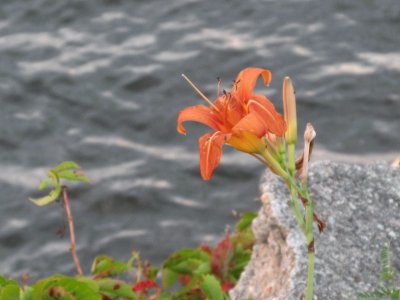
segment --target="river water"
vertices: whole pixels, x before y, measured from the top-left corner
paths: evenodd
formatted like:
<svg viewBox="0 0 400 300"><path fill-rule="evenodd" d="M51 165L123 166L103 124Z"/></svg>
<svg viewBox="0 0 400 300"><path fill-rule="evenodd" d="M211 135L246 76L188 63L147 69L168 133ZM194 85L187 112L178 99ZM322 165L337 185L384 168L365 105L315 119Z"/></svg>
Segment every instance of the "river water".
<svg viewBox="0 0 400 300"><path fill-rule="evenodd" d="M44 195L35 188L48 169L65 160L77 161L93 181L90 185L70 185L69 193L76 226L78 252L87 273L94 255L106 253L125 261L133 249L140 250L144 258L159 263L174 250L207 242L213 243L223 235L226 224L233 224L232 209L239 212L258 209L258 185L263 169L253 158L226 148L221 164L210 182L201 181L198 168L197 139L206 129L195 124L186 124L189 134L185 137L176 133L176 115L182 108L202 101L182 79L180 73L185 73L212 99L216 94L216 76L227 90L239 71L246 66L267 67L273 72L273 83L267 88L258 85L257 90L274 100L278 110L282 109L280 94L282 78L290 74L297 89L299 129L311 120L317 132L317 158L365 161L372 159L390 159L399 155L400 143L400 4L399 0L329 1L244 1L156 0L152 1L92 0L55 1L51 0L15 0L0 2L0 167L1 206L0 211L0 273L16 277L28 272L34 279L54 273L74 274L74 267L68 252L68 233L62 239L55 234L66 222L60 204L39 208L28 201L28 197Z"/></svg>

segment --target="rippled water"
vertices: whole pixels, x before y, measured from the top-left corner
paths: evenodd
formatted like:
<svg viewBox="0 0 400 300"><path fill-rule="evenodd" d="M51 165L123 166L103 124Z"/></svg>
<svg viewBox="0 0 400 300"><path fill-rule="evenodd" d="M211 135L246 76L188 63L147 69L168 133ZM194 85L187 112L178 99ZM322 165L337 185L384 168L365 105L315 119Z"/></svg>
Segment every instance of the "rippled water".
<svg viewBox="0 0 400 300"><path fill-rule="evenodd" d="M68 237L60 238L54 233L64 224L62 207L56 204L42 208L34 207L26 198L41 195L34 189L46 170L64 159L78 161L94 181L90 186L71 186L70 195L77 228L78 251L87 272L93 256L105 253L127 260L132 249L140 249L144 257L158 263L175 249L215 241L223 234L225 224L233 224L231 210L243 211L257 208L258 183L262 168L252 158L226 149L222 163L211 182L202 182L198 172L197 139L204 127L188 124L189 135L185 137L176 134L176 115L181 108L202 102L179 76L185 72L211 97L216 94L216 76L221 77L223 86L228 89L237 72L245 66L263 66L272 70L274 78L270 88L258 87L258 91L275 100L277 108L281 109L280 92L282 76L290 75L296 84L301 127L311 120L318 132L319 158L331 158L343 153L358 160L372 153L385 158L399 155L400 141L400 50L400 4L399 0L361 1L205 1L193 0L121 1L115 0L93 1L14 0L0 2L0 43L0 159L1 169L0 272L15 277L27 272L35 278L57 272L73 273L74 268L68 252Z"/></svg>

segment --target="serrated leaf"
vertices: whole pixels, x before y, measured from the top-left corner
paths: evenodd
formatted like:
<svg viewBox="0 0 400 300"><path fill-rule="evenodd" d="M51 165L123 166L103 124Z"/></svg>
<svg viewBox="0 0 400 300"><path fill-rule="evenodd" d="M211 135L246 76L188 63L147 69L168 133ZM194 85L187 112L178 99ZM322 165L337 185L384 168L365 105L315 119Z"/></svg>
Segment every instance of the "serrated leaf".
<svg viewBox="0 0 400 300"><path fill-rule="evenodd" d="M171 270L167 268L164 268L162 271L162 283L163 287L167 289L174 285L177 282L179 275L178 273Z"/></svg>
<svg viewBox="0 0 400 300"><path fill-rule="evenodd" d="M381 272L380 277L382 281L390 281L394 279L395 271L391 264L391 257L390 244L388 241L383 247L381 251Z"/></svg>
<svg viewBox="0 0 400 300"><path fill-rule="evenodd" d="M228 275L230 279L234 279L235 283L239 278L244 269L250 261L251 255L250 251L240 251L242 252L238 252L234 253L234 255L232 259L233 265L234 266L230 268L229 273Z"/></svg>
<svg viewBox="0 0 400 300"><path fill-rule="evenodd" d="M119 280L111 279L102 279L95 281L98 283L100 291L108 296L113 298L116 297L124 297L132 299L137 299L137 298L136 294L132 291L132 287L128 284L123 281Z"/></svg>
<svg viewBox="0 0 400 300"><path fill-rule="evenodd" d="M54 298L50 297L51 291L52 288L56 288L56 291L60 292L66 300L70 300L72 295L74 300L100 300L102 299L98 292L98 286L94 280L68 277L60 275L56 275L39 281L33 285L33 295L32 300L53 300Z"/></svg>
<svg viewBox="0 0 400 300"><path fill-rule="evenodd" d="M170 295L166 293L162 293L159 295L157 300L170 300L172 299L171 295Z"/></svg>
<svg viewBox="0 0 400 300"><path fill-rule="evenodd" d="M92 274L93 274L105 273L105 276L115 276L127 271L129 269L128 264L116 261L111 257L109 256L99 256L97 257L96 257L92 265L91 270Z"/></svg>
<svg viewBox="0 0 400 300"><path fill-rule="evenodd" d="M169 257L164 263L163 268L167 268L179 272L180 269L188 269L194 271L195 265L199 265L203 263L209 264L211 260L211 255L199 249L181 249L176 252Z"/></svg>
<svg viewBox="0 0 400 300"><path fill-rule="evenodd" d="M154 267L150 267L146 269L145 276L149 279L153 280L154 281L156 280L159 270L159 269Z"/></svg>
<svg viewBox="0 0 400 300"><path fill-rule="evenodd" d="M2 287L5 283L6 285L7 280L8 281L5 277L1 276L0 277L0 287Z"/></svg>
<svg viewBox="0 0 400 300"><path fill-rule="evenodd" d="M205 275L201 284L200 283L200 288L202 291L206 296L208 300L223 300L224 298L224 294L222 290L221 286L218 280L212 275Z"/></svg>
<svg viewBox="0 0 400 300"><path fill-rule="evenodd" d="M0 300L20 300L19 294L20 296L20 289L17 283L11 281L9 282L8 282L0 288Z"/></svg>
<svg viewBox="0 0 400 300"><path fill-rule="evenodd" d="M252 222L257 216L257 214L253 212L244 212L236 225L236 229L239 231L243 231L245 230L251 226Z"/></svg>
<svg viewBox="0 0 400 300"><path fill-rule="evenodd" d="M25 286L23 290L21 290L20 299L21 300L32 300L33 298L33 288L29 286Z"/></svg>
<svg viewBox="0 0 400 300"><path fill-rule="evenodd" d="M38 206L42 206L47 205L55 201L60 196L61 192L61 185L58 185L54 187L54 188L48 195L40 198L30 198L28 199Z"/></svg>
<svg viewBox="0 0 400 300"><path fill-rule="evenodd" d="M59 185L60 185L58 174L52 170L49 170L47 174L50 179L53 186L55 187Z"/></svg>
<svg viewBox="0 0 400 300"><path fill-rule="evenodd" d="M48 179L46 179L42 180L39 184L38 189L41 190L45 189L49 186L50 182Z"/></svg>
<svg viewBox="0 0 400 300"><path fill-rule="evenodd" d="M52 286L54 287L50 287L47 293L48 294L43 295L43 300L78 300L78 298L76 297L65 288L66 287L60 286Z"/></svg>
<svg viewBox="0 0 400 300"><path fill-rule="evenodd" d="M164 263L163 268L165 269L169 269L174 272L179 274L192 275L199 276L197 275L205 274L210 272L211 261L211 257L209 253L205 252L200 249L181 249L169 257Z"/></svg>
<svg viewBox="0 0 400 300"><path fill-rule="evenodd" d="M78 181L88 183L90 182L89 178L83 175L80 171L74 170L65 170L63 171L58 173L59 178L60 178L72 181Z"/></svg>
<svg viewBox="0 0 400 300"><path fill-rule="evenodd" d="M80 169L81 167L76 163L72 161L67 161L60 163L57 167L52 170L54 170L58 173L66 170L73 169Z"/></svg>

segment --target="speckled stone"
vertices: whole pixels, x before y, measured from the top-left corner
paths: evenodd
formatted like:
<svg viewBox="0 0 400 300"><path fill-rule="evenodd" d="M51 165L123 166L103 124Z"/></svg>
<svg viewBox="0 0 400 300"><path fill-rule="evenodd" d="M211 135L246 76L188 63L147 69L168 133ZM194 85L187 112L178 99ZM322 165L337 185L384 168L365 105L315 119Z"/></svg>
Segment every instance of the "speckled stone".
<svg viewBox="0 0 400 300"><path fill-rule="evenodd" d="M365 165L321 161L311 164L309 179L310 192L316 207L315 212L326 221L327 227L324 233L318 234L315 226L315 299L354 299L357 292L370 291L375 287L379 277L380 267L380 252L385 242L390 241L394 266L400 270L400 168L391 167L388 163L377 163ZM307 269L305 240L288 205L289 193L284 185L276 176L267 171L261 183L263 206L253 224L256 241L251 261L244 271L238 284L230 293L232 300L300 299L305 290Z"/></svg>

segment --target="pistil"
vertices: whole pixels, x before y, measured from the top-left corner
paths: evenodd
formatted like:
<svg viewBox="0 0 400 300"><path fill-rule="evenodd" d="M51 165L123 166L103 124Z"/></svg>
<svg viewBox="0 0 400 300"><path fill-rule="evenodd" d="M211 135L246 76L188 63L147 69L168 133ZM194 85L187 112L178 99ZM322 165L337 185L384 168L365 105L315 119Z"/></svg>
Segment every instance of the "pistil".
<svg viewBox="0 0 400 300"><path fill-rule="evenodd" d="M191 86L202 98L204 100L211 106L219 112L218 106L217 108L203 93L202 93L188 77L184 74L182 74L182 76Z"/></svg>

